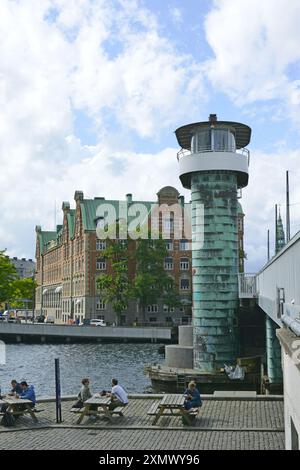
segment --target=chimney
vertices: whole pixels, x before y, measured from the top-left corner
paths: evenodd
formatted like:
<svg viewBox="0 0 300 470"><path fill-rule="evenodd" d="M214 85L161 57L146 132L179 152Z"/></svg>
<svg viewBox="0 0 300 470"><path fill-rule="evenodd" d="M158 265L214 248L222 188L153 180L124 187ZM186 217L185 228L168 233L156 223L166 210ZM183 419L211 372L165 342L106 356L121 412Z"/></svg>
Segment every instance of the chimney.
<svg viewBox="0 0 300 470"><path fill-rule="evenodd" d="M217 115L215 114L210 114L209 117L209 121L211 124L215 124L217 121Z"/></svg>
<svg viewBox="0 0 300 470"><path fill-rule="evenodd" d="M184 207L185 199L184 201L184 197L185 196L182 195L178 196L178 203L182 206L180 207Z"/></svg>
<svg viewBox="0 0 300 470"><path fill-rule="evenodd" d="M82 201L84 197L84 193L81 191L77 190L75 191L74 200L77 201Z"/></svg>
<svg viewBox="0 0 300 470"><path fill-rule="evenodd" d="M127 194L126 195L126 199L127 203L132 203L132 195L133 194L129 193Z"/></svg>
<svg viewBox="0 0 300 470"><path fill-rule="evenodd" d="M62 210L65 212L69 212L70 208L70 203L67 201L63 201L62 206Z"/></svg>

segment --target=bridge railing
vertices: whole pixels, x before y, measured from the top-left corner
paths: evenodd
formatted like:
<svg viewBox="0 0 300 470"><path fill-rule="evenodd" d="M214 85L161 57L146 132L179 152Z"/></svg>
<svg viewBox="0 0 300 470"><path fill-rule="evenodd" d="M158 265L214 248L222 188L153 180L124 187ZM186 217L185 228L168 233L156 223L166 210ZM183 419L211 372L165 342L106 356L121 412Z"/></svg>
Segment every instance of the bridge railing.
<svg viewBox="0 0 300 470"><path fill-rule="evenodd" d="M257 297L257 288L256 275L251 273L240 273L238 275L239 297L242 298L253 298Z"/></svg>

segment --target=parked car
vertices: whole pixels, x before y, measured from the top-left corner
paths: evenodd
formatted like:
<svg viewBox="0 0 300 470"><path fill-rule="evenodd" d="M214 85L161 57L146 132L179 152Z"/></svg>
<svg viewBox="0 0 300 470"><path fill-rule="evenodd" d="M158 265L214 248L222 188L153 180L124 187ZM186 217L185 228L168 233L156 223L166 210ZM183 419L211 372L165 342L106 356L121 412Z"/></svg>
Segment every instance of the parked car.
<svg viewBox="0 0 300 470"><path fill-rule="evenodd" d="M93 319L91 320L90 321L90 326L99 326L103 327L106 326L106 322L104 320L100 319Z"/></svg>
<svg viewBox="0 0 300 470"><path fill-rule="evenodd" d="M40 315L36 317L35 318L35 322L38 323L44 323L45 321L45 317L44 315Z"/></svg>
<svg viewBox="0 0 300 470"><path fill-rule="evenodd" d="M47 316L45 320L45 324L46 323L54 324L55 323L54 318L53 316Z"/></svg>

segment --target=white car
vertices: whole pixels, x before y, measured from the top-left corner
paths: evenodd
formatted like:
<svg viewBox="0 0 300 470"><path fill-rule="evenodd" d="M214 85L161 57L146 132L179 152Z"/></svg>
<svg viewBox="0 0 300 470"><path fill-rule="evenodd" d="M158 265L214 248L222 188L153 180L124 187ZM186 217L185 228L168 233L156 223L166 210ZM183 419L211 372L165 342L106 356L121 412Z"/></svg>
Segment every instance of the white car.
<svg viewBox="0 0 300 470"><path fill-rule="evenodd" d="M90 322L90 326L102 326L102 327L106 326L106 322L104 320L100 319L92 319Z"/></svg>

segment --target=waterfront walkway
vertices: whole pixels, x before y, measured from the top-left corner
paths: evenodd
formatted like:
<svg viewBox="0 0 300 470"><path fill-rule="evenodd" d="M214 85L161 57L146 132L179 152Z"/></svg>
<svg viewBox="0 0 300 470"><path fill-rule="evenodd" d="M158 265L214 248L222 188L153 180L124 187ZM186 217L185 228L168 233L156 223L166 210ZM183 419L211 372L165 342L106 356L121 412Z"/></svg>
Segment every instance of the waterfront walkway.
<svg viewBox="0 0 300 470"><path fill-rule="evenodd" d="M223 398L203 395L203 405L194 425L190 427L182 425L180 417L161 417L159 425L151 426L153 417L146 414L153 403L160 401L162 395L132 395L128 406L124 410L124 417L114 416L112 425L101 417L95 421L88 417L81 425L75 425L79 415L70 412L72 401L62 401L63 424L55 424L55 402L47 400L40 402L36 408L44 410L37 414L39 422L35 425L29 416L20 417L16 426L12 428L5 428L0 425L0 449L84 449L107 450L115 449L122 450L169 450L176 449L181 450L230 449L271 450L284 449L284 435L283 402L281 397L245 397L239 398L235 396Z"/></svg>

